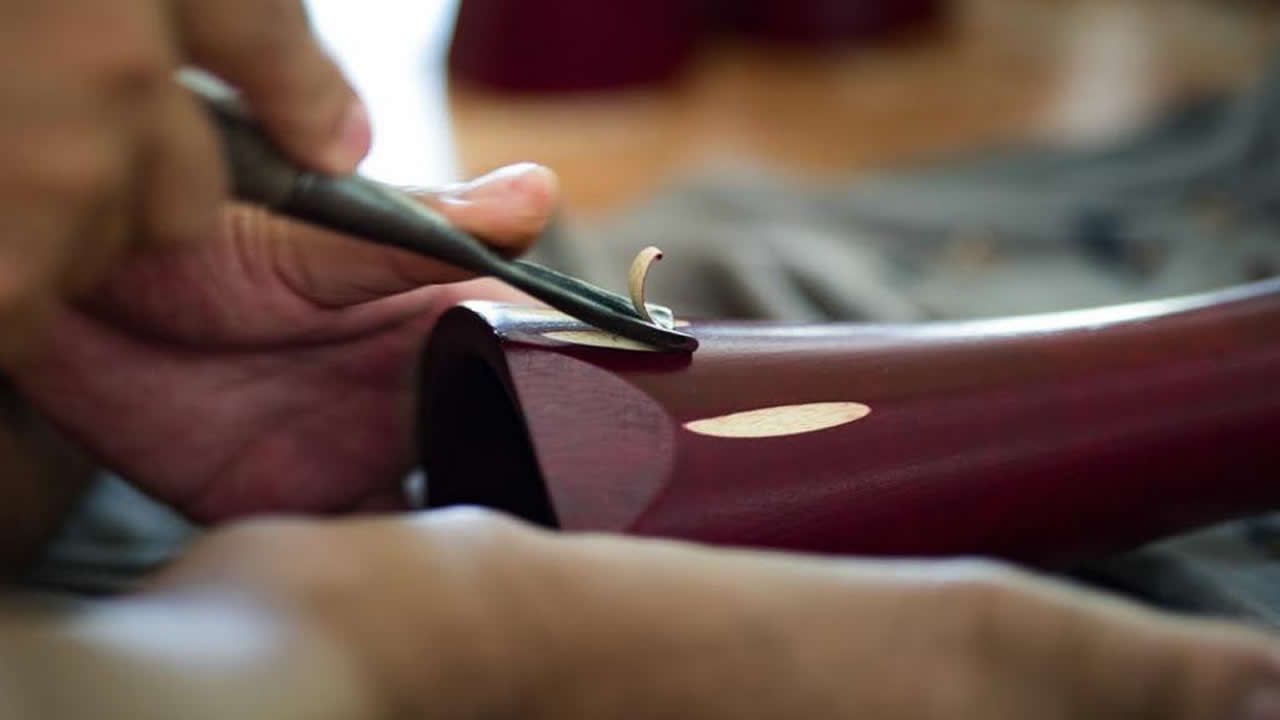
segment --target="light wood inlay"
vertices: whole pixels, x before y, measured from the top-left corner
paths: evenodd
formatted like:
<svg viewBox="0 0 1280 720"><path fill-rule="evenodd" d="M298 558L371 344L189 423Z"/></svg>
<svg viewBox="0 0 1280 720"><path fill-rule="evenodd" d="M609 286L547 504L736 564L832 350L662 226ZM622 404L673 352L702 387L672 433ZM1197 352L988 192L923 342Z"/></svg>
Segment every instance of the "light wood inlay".
<svg viewBox="0 0 1280 720"><path fill-rule="evenodd" d="M853 422L866 417L872 411L869 406L854 402L823 402L772 407L740 412L688 422L683 427L694 433L716 437L733 438L760 438L784 436L817 431Z"/></svg>

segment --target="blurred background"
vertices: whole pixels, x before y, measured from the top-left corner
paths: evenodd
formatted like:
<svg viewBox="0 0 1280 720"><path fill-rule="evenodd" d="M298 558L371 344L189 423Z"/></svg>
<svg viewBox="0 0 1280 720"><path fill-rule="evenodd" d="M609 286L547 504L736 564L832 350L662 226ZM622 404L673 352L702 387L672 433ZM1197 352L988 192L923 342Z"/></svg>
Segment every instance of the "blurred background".
<svg viewBox="0 0 1280 720"><path fill-rule="evenodd" d="M391 181L424 184L473 175L507 162L534 159L561 172L569 213L591 215L615 209L651 192L675 174L711 163L747 158L818 179L920 160L944 152L1032 138L1065 143L1098 142L1144 123L1174 100L1211 90L1240 88L1255 80L1276 37L1277 4L1239 0L555 0L308 0L314 22L372 106L377 145L364 171Z"/></svg>
<svg viewBox="0 0 1280 720"><path fill-rule="evenodd" d="M1270 199L1270 116L1267 69L1277 30L1277 3L1243 0L407 0L308 0L315 25L370 105L376 140L363 172L398 185L429 185L470 177L513 161L537 161L556 169L563 181L565 207L535 258L618 290L631 254L649 243L665 247L669 259L655 276L652 297L688 314L783 320L914 320L1054 309L1190 292L1268 276L1280 265Z"/></svg>

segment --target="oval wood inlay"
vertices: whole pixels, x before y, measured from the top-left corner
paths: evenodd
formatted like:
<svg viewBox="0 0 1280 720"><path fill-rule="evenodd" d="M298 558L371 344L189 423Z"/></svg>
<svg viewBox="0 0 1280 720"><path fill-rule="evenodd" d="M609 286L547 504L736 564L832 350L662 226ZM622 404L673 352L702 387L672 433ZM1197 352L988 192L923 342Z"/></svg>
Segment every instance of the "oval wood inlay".
<svg viewBox="0 0 1280 720"><path fill-rule="evenodd" d="M574 344L622 350L654 352L660 351L659 349L643 343L598 330L571 330L567 331L554 331L543 333L542 336L551 339Z"/></svg>
<svg viewBox="0 0 1280 720"><path fill-rule="evenodd" d="M771 407L745 411L687 422L683 425L689 431L703 435L728 438L761 438L791 435L822 430L853 422L866 416L872 411L869 406L854 402L822 402Z"/></svg>

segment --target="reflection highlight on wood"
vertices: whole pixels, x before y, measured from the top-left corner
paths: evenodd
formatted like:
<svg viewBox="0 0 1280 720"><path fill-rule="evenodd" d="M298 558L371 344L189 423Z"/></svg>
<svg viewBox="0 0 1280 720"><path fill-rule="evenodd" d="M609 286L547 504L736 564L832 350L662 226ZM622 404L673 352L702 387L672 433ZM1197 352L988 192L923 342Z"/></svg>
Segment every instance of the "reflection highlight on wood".
<svg viewBox="0 0 1280 720"><path fill-rule="evenodd" d="M565 331L554 331L543 333L542 337L572 344L620 350L654 352L658 353L659 349L640 342L598 330L567 330Z"/></svg>
<svg viewBox="0 0 1280 720"><path fill-rule="evenodd" d="M757 438L778 437L822 430L850 423L865 417L871 412L871 408L863 404L854 402L823 402L780 406L739 412L687 422L683 426L689 431L708 436L726 438Z"/></svg>

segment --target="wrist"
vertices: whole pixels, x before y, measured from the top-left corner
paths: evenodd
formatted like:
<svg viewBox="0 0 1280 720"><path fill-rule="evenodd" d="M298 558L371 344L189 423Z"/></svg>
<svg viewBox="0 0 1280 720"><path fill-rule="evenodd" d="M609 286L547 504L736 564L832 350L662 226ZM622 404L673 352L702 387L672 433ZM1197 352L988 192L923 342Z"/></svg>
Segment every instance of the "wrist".
<svg viewBox="0 0 1280 720"><path fill-rule="evenodd" d="M520 598L527 595L502 583L513 576L494 566L506 544L482 551L452 533L435 531L431 518L424 521L354 518L330 521L261 519L230 525L205 536L150 582L149 587L164 590L209 586L253 589L316 637L329 638L377 710L376 717L523 717L520 707L537 652L522 631Z"/></svg>
<svg viewBox="0 0 1280 720"><path fill-rule="evenodd" d="M751 613L739 587L732 587L711 568L688 566L685 548L642 540L589 535L554 536L530 566L527 598L512 597L510 605L523 609L519 638L534 651L536 661L529 666L525 686L529 706L520 717L552 719L569 716L605 718L647 716L735 717L721 711L735 706L734 697L741 696L742 684L760 680L753 673L771 656L751 643L770 633L770 620Z"/></svg>

